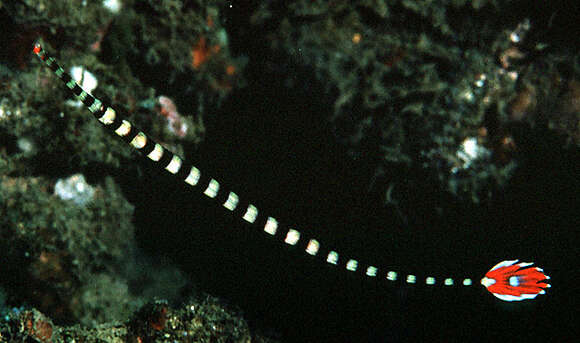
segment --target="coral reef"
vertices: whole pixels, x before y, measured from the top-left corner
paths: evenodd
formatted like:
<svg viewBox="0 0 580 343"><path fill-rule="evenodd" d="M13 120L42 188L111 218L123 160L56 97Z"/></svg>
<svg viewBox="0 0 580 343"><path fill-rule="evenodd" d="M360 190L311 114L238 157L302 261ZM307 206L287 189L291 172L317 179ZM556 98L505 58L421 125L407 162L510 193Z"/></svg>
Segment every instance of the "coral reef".
<svg viewBox="0 0 580 343"><path fill-rule="evenodd" d="M418 181L399 180L390 170L406 169L410 171L423 169L429 183L438 183L460 199L477 203L489 201L496 190L506 184L518 162L504 150L522 150L524 142L515 142L513 125L523 122L530 127L536 127L545 121L549 127L558 127L571 144L578 146L578 112L571 113L570 106L547 104L565 93L569 96L573 93L570 82L578 79L580 71L578 52L562 47L556 48L538 34L544 29L538 19L532 26L528 18L506 15L518 11L515 5L489 1L361 1L340 1L319 2L299 1L283 5L277 2L263 3L253 14L252 23L260 27L273 27L269 40L274 49L288 55L296 63L311 69L317 80L324 84L326 94L332 94L333 109L329 118L339 139L347 146L352 157L362 163L371 163L376 177L369 187L381 193L395 185L386 202L394 202L427 187ZM481 145L495 153L485 155L477 162L459 171L461 144L467 139L477 139Z"/></svg>
<svg viewBox="0 0 580 343"><path fill-rule="evenodd" d="M129 319L124 322L103 324L98 325L93 328L65 327L54 324L52 320L42 313L35 309L10 311L0 324L0 342L23 342L31 340L42 343L57 342L105 342L112 343L127 342L131 343L146 342L235 342L245 343L250 342L269 342L259 337L252 338L248 327L241 317L212 298L207 298L203 300L190 300L178 308L173 308L163 302L153 302L144 306Z"/></svg>
<svg viewBox="0 0 580 343"><path fill-rule="evenodd" d="M217 7L198 2L185 5L178 1L136 3L132 1L63 3L59 1L16 1L8 4L0 3L0 18L8 29L1 34L3 49L0 59L0 134L0 234L2 286L7 292L1 310L5 315L0 326L0 341L25 341L29 339L41 342L72 341L151 341L149 330L153 330L161 341L247 341L248 329L240 318L232 319L234 327L227 321L231 311L226 312L216 303L189 303L187 312L191 318L176 314L167 307L164 313L172 327L149 325L147 319L139 318L138 310L157 296L175 302L182 296L188 278L169 262L149 259L138 250L134 235L133 208L114 176L125 170L136 174L137 168L124 166L134 159L124 145L108 136L73 101L65 101L67 96L46 70L36 69L29 58L33 41L41 39L54 49L61 49L59 56L71 69L73 76L89 90L112 102L134 120L177 150L182 150L181 145L199 142L203 136L204 107L218 107L219 101L238 81L236 62L229 56L223 30L219 25ZM156 101L160 94L151 86L164 84L163 94L169 94L190 109L188 118L158 115ZM202 36L221 47L200 65L193 65L191 53ZM193 90L175 86L186 79L196 86ZM82 324L83 327L62 328L61 325ZM127 322L125 326L112 326L114 322ZM26 309L10 305L27 303ZM167 334L176 331L179 326L179 337ZM213 74L221 68L220 77ZM153 74L154 78L138 78Z"/></svg>

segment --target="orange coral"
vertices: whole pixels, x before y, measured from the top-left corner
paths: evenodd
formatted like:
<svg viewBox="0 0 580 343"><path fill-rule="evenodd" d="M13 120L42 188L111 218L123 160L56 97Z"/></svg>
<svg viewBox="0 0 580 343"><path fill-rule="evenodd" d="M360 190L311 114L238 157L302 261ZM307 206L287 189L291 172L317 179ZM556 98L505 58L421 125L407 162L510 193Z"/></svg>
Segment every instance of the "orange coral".
<svg viewBox="0 0 580 343"><path fill-rule="evenodd" d="M228 65L226 68L226 74L230 76L234 75L236 71L236 69L234 65Z"/></svg>
<svg viewBox="0 0 580 343"><path fill-rule="evenodd" d="M155 330L159 331L164 329L166 324L168 312L168 310L167 306L163 306L156 312L152 314L150 319L149 320L151 327Z"/></svg>
<svg viewBox="0 0 580 343"><path fill-rule="evenodd" d="M53 325L51 320L43 314L35 310L30 310L22 313L21 318L23 326L23 331L25 331L27 335L33 339L38 342L47 343L52 342L53 334Z"/></svg>
<svg viewBox="0 0 580 343"><path fill-rule="evenodd" d="M210 56L219 52L221 48L218 44L210 47L207 45L207 41L205 37L201 36L197 43L193 48L191 52L192 58L192 64L193 68L197 70L202 65L208 60Z"/></svg>

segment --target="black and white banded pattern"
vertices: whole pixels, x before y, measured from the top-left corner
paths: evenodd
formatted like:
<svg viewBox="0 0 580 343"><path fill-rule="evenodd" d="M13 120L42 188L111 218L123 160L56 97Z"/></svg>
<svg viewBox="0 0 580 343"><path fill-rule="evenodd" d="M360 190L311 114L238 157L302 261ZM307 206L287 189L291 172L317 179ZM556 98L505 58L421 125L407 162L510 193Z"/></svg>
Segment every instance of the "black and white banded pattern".
<svg viewBox="0 0 580 343"><path fill-rule="evenodd" d="M242 200L235 192L224 189L218 181L202 174L200 170L153 140L138 128L118 114L114 109L85 91L55 60L44 51L41 45L37 43L34 47L33 51L64 83L76 98L81 101L106 129L113 132L142 154L176 177L193 187L199 188L208 197L220 203L224 208L268 235L288 245L300 247L307 254L318 257L328 264L335 265L350 272L358 273L365 277L374 278L382 278L388 281L397 281L409 284L423 284L429 286L439 284L445 286L472 286L472 278L465 278L458 281L450 277L441 279L430 276L419 279L415 274L403 274L399 272L371 264L364 264L355 258L345 257L338 252L327 248L315 237L306 237L302 232L295 228L287 228L280 224L275 218L265 215L252 203Z"/></svg>

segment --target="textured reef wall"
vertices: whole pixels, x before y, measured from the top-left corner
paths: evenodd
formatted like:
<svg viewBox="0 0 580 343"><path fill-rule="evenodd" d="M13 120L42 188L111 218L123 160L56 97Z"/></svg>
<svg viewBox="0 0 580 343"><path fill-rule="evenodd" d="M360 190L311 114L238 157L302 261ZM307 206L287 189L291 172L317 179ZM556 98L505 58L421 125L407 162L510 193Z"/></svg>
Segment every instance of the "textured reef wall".
<svg viewBox="0 0 580 343"><path fill-rule="evenodd" d="M168 262L148 258L138 251L135 239L134 209L115 177L123 173L135 176L138 168L128 167L134 159L126 145L105 133L77 102L72 101L50 72L31 59L30 51L33 41L42 40L85 88L112 103L134 121L177 151L182 151L181 144L194 144L202 139L204 108L214 108L238 81L238 66L228 53L227 36L220 25L218 3L210 6L203 3L110 1L71 2L35 1L0 2L0 15L3 26L0 76L2 83L0 94L0 265L3 297L0 341L23 341L27 338L41 342L68 341L103 342L140 341L158 336L171 341L247 340L250 334L244 320L217 302L187 288L187 277ZM164 303L145 305L158 297L172 301L188 299L177 310ZM83 327L64 328L60 326L81 323ZM188 109L183 116L177 107Z"/></svg>
<svg viewBox="0 0 580 343"><path fill-rule="evenodd" d="M531 8L515 3L505 4L495 1L362 1L298 2L285 6L276 2L262 5L253 15L252 22L274 30L269 39L274 50L288 54L295 63L308 66L332 97L332 111L329 119L335 127L337 136L348 148L353 158L375 164L376 183L370 187L384 192L391 185L395 190L386 201L402 200L396 192L413 194L426 184L398 180L393 170L424 170L429 183L438 184L463 200L479 202L488 200L496 189L508 180L518 162L515 156L529 149L529 137L519 137L522 130L531 135L529 128L547 127L562 136L563 144L578 145L578 85L579 61L574 39L567 40L566 28L573 28L571 19L556 15L549 24ZM529 15L535 15L534 24L530 23Z"/></svg>

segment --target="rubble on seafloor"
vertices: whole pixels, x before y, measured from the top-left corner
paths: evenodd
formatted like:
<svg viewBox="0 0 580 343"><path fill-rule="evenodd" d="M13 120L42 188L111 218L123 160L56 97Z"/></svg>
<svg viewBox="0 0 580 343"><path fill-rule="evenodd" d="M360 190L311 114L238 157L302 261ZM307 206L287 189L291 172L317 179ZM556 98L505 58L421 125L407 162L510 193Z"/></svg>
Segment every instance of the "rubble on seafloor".
<svg viewBox="0 0 580 343"><path fill-rule="evenodd" d="M0 322L0 342L23 342L31 340L35 342L45 343L56 342L117 343L168 342L236 342L240 343L261 342L275 342L256 335L252 336L249 327L242 317L212 298L189 301L178 307L173 307L162 301L158 301L147 304L131 315L131 318L123 322L103 323L91 328L77 326L68 326L56 325L53 320L34 308L25 309L21 308L11 310L5 314Z"/></svg>

